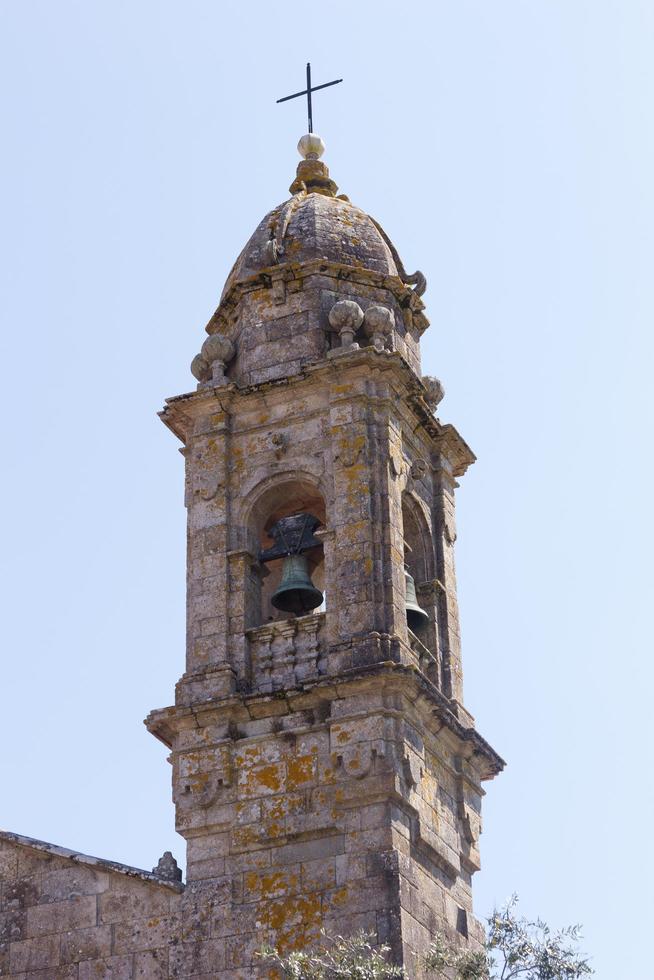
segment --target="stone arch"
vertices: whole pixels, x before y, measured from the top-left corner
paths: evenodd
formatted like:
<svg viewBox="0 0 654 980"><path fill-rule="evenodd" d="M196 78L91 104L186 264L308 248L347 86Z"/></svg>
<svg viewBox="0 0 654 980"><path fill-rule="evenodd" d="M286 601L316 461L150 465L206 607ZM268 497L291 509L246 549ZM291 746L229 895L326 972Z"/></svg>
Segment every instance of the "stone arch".
<svg viewBox="0 0 654 980"><path fill-rule="evenodd" d="M417 585L435 578L435 567L433 541L430 523L422 501L412 492L403 492L402 500L403 535L405 548L404 558L406 566L413 577Z"/></svg>
<svg viewBox="0 0 654 980"><path fill-rule="evenodd" d="M248 538L258 551L271 546L272 542L268 532L271 526L281 518L300 512L307 512L318 518L323 528L327 523L326 501L319 481L315 475L304 471L288 471L264 478L248 496L247 503L242 515ZM281 581L284 559L276 559L261 566L258 624L283 619L288 619L292 614L276 610L271 603L271 596ZM321 545L306 553L313 584L325 594L324 549Z"/></svg>

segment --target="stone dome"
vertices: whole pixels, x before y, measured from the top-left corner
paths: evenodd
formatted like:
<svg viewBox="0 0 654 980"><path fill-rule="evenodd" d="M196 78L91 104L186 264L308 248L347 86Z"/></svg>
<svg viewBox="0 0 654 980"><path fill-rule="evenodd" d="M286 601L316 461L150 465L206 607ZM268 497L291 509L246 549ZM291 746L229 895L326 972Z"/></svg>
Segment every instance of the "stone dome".
<svg viewBox="0 0 654 980"><path fill-rule="evenodd" d="M397 251L379 223L338 192L326 166L319 158L322 142L313 134L303 137L298 147L304 158L298 165L296 177L290 188L291 196L262 219L237 259L225 283L219 305L205 328L210 337L226 337L230 346L219 350L205 345L193 361L192 372L201 384L221 384L228 380L243 386L271 381L297 373L304 365L321 361L346 335L330 320L330 310L341 302L355 304L361 323L352 330L351 344L372 344L398 352L419 375L419 338L428 325L421 297L427 282L420 271L407 275ZM382 309L379 324L374 328L368 309Z"/></svg>
<svg viewBox="0 0 654 980"><path fill-rule="evenodd" d="M255 277L263 271L280 266L324 261L399 279L402 283L414 285L419 296L424 292L425 284L422 274L407 275L397 252L387 235L373 218L351 203L345 195L337 195L337 186L329 176L329 169L319 158L325 148L320 138L313 135L301 138L298 149L305 158L298 165L296 177L290 188L292 197L265 216L238 257L227 279L221 298L221 304L235 284Z"/></svg>
<svg viewBox="0 0 654 980"><path fill-rule="evenodd" d="M394 251L372 218L345 198L306 189L265 215L236 261L229 275L223 293L223 297L235 283L256 275L268 267L285 263L306 263L316 260L323 260L396 277L400 275Z"/></svg>

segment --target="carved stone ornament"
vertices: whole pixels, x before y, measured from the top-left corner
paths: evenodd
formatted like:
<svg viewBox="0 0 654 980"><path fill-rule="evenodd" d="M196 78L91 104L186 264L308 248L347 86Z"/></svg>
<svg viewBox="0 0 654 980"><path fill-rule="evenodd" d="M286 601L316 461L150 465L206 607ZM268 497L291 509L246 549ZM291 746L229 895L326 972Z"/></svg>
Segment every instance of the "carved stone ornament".
<svg viewBox="0 0 654 980"><path fill-rule="evenodd" d="M196 474L194 484L195 493L203 500L208 501L216 497L217 494L224 489L224 485L221 481L221 474L215 471L213 472L201 472Z"/></svg>
<svg viewBox="0 0 654 980"><path fill-rule="evenodd" d="M274 433L270 436L269 445L273 450L277 459L279 459L285 452L287 448L287 441L286 436L282 433Z"/></svg>
<svg viewBox="0 0 654 980"><path fill-rule="evenodd" d="M198 381L205 384L211 382L215 385L221 385L226 383L225 370L226 364L233 359L235 352L235 347L232 341L223 334L212 334L204 342L200 354L196 355L191 364L191 372Z"/></svg>
<svg viewBox="0 0 654 980"><path fill-rule="evenodd" d="M176 860L170 851L166 851L159 860L157 865L153 869L153 874L162 879L167 881L178 882L182 882L182 871L178 866Z"/></svg>
<svg viewBox="0 0 654 980"><path fill-rule="evenodd" d="M444 536L446 541L449 545L453 545L457 538L454 516L446 514L444 520Z"/></svg>
<svg viewBox="0 0 654 980"><path fill-rule="evenodd" d="M342 347L350 347L354 345L354 336L364 320L364 313L357 302L349 300L337 301L330 311L329 316L329 321L332 328L339 333Z"/></svg>
<svg viewBox="0 0 654 980"><path fill-rule="evenodd" d="M466 803L461 803L459 806L459 814L461 821L464 839L471 845L475 846L479 839L481 832L481 816Z"/></svg>
<svg viewBox="0 0 654 980"><path fill-rule="evenodd" d="M200 383L207 382L211 376L211 367L200 353L192 359L190 370L192 374Z"/></svg>
<svg viewBox="0 0 654 980"><path fill-rule="evenodd" d="M410 473L411 477L415 480L420 480L426 475L427 469L427 462L423 459L419 458L414 461L411 466Z"/></svg>
<svg viewBox="0 0 654 980"><path fill-rule="evenodd" d="M351 467L358 461L361 450L360 447L353 445L344 445L338 452L337 457L343 466L347 468Z"/></svg>
<svg viewBox="0 0 654 980"><path fill-rule="evenodd" d="M445 392L442 384L439 379L431 376L423 376L422 382L426 390L425 399L432 410L435 411L437 407L443 399Z"/></svg>
<svg viewBox="0 0 654 980"><path fill-rule="evenodd" d="M395 319L393 311L383 306L374 305L369 307L365 312L363 329L367 336L371 337L374 345L377 350L383 350L386 345L387 339L391 336L395 326Z"/></svg>

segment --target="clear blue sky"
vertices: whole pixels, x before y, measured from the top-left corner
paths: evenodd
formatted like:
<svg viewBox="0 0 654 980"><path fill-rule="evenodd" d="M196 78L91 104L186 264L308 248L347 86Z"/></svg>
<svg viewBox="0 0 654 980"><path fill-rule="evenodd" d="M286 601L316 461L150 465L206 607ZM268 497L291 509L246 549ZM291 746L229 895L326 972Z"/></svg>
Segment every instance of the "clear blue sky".
<svg viewBox="0 0 654 980"><path fill-rule="evenodd" d="M651 774L652 419L654 6L650 0L482 0L311 4L150 0L6 0L0 8L2 409L3 413L0 826L11 830L149 868L168 847L183 859L182 841L174 834L167 753L140 724L149 709L169 704L183 666L185 542L181 460L174 437L155 418L164 398L192 388L189 366L233 260L262 215L286 197L305 123L300 101L276 107L274 99L302 87L305 61L311 59L316 83L342 76L345 84L315 96L315 127L327 143L326 161L343 192L382 222L410 269L421 268L428 280L424 368L447 388L439 415L457 426L480 457L460 489L458 559L467 700L481 731L510 763L488 790L475 908L481 916L515 889L525 910L559 924L581 920L600 980L644 975L652 911Z"/></svg>

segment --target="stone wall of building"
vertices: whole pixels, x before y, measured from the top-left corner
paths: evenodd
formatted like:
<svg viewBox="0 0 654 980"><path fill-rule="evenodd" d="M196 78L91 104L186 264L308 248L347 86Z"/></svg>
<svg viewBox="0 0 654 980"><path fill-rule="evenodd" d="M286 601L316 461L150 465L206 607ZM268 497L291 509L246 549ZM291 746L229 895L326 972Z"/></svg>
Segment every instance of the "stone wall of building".
<svg viewBox="0 0 654 980"><path fill-rule="evenodd" d="M156 980L181 975L177 967L186 936L180 914L181 885L164 881L151 874L10 834L0 833L0 977L10 977L14 980ZM171 945L172 936L178 937L178 943Z"/></svg>

